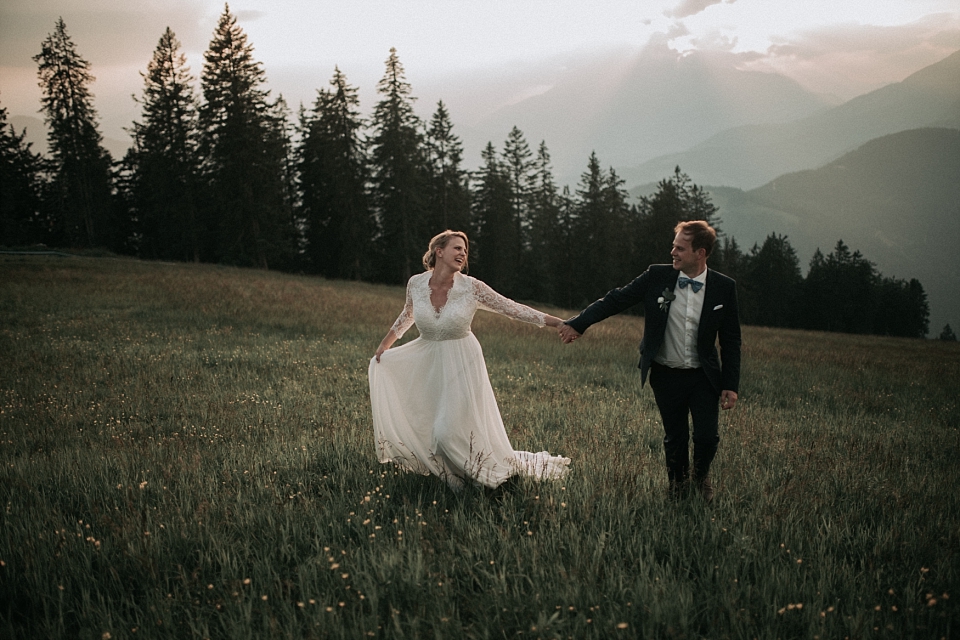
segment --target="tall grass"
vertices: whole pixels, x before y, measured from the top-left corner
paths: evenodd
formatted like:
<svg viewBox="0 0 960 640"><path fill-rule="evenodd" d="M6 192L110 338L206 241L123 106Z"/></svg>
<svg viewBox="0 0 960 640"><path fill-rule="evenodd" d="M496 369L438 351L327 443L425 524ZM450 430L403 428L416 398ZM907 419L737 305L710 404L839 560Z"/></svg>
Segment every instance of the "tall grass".
<svg viewBox="0 0 960 640"><path fill-rule="evenodd" d="M512 481L497 490L473 489L454 495L440 479L401 473L375 462L366 373L368 359L403 305L403 289L210 266L143 263L126 259L0 258L0 636L59 638L496 638L519 637L778 638L936 638L957 636L960 565L960 345L947 343L745 328L742 397L736 411L723 414L714 503L666 501L659 419L649 390L641 391L634 361L643 320L625 316L609 319L566 348L551 333L482 312L473 323L515 448L571 456L572 472L563 482Z"/></svg>

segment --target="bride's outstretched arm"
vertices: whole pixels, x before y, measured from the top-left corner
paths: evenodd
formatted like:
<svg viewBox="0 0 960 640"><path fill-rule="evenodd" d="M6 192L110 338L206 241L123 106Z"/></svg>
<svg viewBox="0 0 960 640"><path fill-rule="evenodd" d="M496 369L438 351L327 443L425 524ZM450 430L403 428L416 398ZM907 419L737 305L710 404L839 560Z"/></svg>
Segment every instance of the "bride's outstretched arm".
<svg viewBox="0 0 960 640"><path fill-rule="evenodd" d="M541 312L528 306L516 302L498 293L488 285L479 280L473 279L477 300L483 308L506 316L513 319L534 324L540 326L559 327L562 322L559 318Z"/></svg>

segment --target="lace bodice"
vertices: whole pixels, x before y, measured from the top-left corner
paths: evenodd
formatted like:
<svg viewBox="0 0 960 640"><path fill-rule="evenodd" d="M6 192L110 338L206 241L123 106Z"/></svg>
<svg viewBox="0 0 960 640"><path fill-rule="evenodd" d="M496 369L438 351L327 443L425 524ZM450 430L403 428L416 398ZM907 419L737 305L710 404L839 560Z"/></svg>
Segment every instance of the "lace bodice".
<svg viewBox="0 0 960 640"><path fill-rule="evenodd" d="M480 280L458 273L454 277L454 283L449 292L447 302L438 312L431 303L429 282L432 272L428 271L411 277L407 285L405 307L391 328L398 339L415 323L423 339L437 341L464 338L470 333L472 320L476 310L480 308L499 313L513 319L544 326L546 317L543 313L502 296Z"/></svg>

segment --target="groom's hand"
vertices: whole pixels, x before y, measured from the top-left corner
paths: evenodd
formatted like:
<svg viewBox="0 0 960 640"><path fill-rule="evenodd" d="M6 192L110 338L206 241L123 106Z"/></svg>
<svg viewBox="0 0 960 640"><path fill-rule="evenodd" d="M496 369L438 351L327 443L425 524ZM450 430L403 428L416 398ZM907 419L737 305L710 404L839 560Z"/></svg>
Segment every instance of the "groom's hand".
<svg viewBox="0 0 960 640"><path fill-rule="evenodd" d="M557 329L563 344L569 344L581 336L582 335L569 325L563 322Z"/></svg>
<svg viewBox="0 0 960 640"><path fill-rule="evenodd" d="M723 390L721 394L720 403L721 409L726 410L733 409L737 403L738 395L736 392L728 390Z"/></svg>

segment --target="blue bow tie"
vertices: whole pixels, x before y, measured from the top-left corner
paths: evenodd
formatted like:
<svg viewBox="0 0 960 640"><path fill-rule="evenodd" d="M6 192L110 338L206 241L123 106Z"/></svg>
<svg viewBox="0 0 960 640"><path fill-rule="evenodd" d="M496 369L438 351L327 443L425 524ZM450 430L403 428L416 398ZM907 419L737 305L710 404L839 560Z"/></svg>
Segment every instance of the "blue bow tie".
<svg viewBox="0 0 960 640"><path fill-rule="evenodd" d="M695 294L702 288L704 283L690 278L685 276L681 276L678 280L678 286L681 288L685 288L689 284Z"/></svg>

